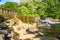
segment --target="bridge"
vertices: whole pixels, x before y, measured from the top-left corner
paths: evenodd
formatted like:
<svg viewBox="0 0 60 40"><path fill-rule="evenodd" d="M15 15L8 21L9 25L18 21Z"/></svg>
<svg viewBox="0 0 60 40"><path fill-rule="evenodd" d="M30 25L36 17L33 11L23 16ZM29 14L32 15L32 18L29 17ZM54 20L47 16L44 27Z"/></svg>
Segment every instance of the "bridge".
<svg viewBox="0 0 60 40"><path fill-rule="evenodd" d="M0 8L0 16L1 14L4 18L8 19L9 18L13 18L16 13L17 15L17 12L13 10L3 9ZM34 23L35 17L31 16L17 16L17 18L19 18L21 20L26 23Z"/></svg>
<svg viewBox="0 0 60 40"><path fill-rule="evenodd" d="M17 12L13 10L4 9L0 8L0 16L2 16L6 19L13 18L16 13L17 15Z"/></svg>

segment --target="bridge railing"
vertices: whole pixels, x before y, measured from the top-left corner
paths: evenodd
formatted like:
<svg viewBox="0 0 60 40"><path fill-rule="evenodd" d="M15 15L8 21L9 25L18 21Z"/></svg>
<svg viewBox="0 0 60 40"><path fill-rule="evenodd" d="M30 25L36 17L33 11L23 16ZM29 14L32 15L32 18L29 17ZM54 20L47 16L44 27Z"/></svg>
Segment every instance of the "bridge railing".
<svg viewBox="0 0 60 40"><path fill-rule="evenodd" d="M12 15L16 14L16 11L4 9L0 9L0 14L5 14Z"/></svg>

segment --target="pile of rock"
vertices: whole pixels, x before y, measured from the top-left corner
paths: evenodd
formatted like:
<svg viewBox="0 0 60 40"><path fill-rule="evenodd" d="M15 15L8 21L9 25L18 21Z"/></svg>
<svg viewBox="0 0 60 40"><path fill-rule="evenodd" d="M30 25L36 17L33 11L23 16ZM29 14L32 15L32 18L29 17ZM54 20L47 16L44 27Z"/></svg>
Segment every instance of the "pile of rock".
<svg viewBox="0 0 60 40"><path fill-rule="evenodd" d="M7 27L14 29L12 31L14 32L10 35L14 35L12 34L17 33L18 35L18 39L21 40L19 39L24 40L42 40L38 37L36 36L40 34L41 35L45 35L37 30L39 30L37 27L37 23L30 24L24 23L20 20L16 18L17 19L14 19L8 20L6 24L9 26Z"/></svg>

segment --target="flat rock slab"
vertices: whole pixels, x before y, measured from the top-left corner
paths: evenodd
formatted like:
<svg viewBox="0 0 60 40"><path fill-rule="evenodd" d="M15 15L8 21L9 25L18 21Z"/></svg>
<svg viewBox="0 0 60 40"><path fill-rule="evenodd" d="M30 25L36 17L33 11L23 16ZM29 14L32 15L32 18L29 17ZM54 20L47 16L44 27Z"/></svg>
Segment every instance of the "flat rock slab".
<svg viewBox="0 0 60 40"><path fill-rule="evenodd" d="M4 35L2 34L0 34L0 40L4 40Z"/></svg>

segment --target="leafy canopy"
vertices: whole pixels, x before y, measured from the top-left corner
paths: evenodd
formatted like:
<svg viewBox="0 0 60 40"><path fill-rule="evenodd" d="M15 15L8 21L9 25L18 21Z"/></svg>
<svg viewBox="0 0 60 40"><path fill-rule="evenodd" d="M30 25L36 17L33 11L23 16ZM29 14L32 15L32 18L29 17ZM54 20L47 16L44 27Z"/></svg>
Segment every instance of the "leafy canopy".
<svg viewBox="0 0 60 40"><path fill-rule="evenodd" d="M18 6L18 4L14 2L6 2L5 4L1 5L0 4L0 8L2 8L10 10L16 10Z"/></svg>

